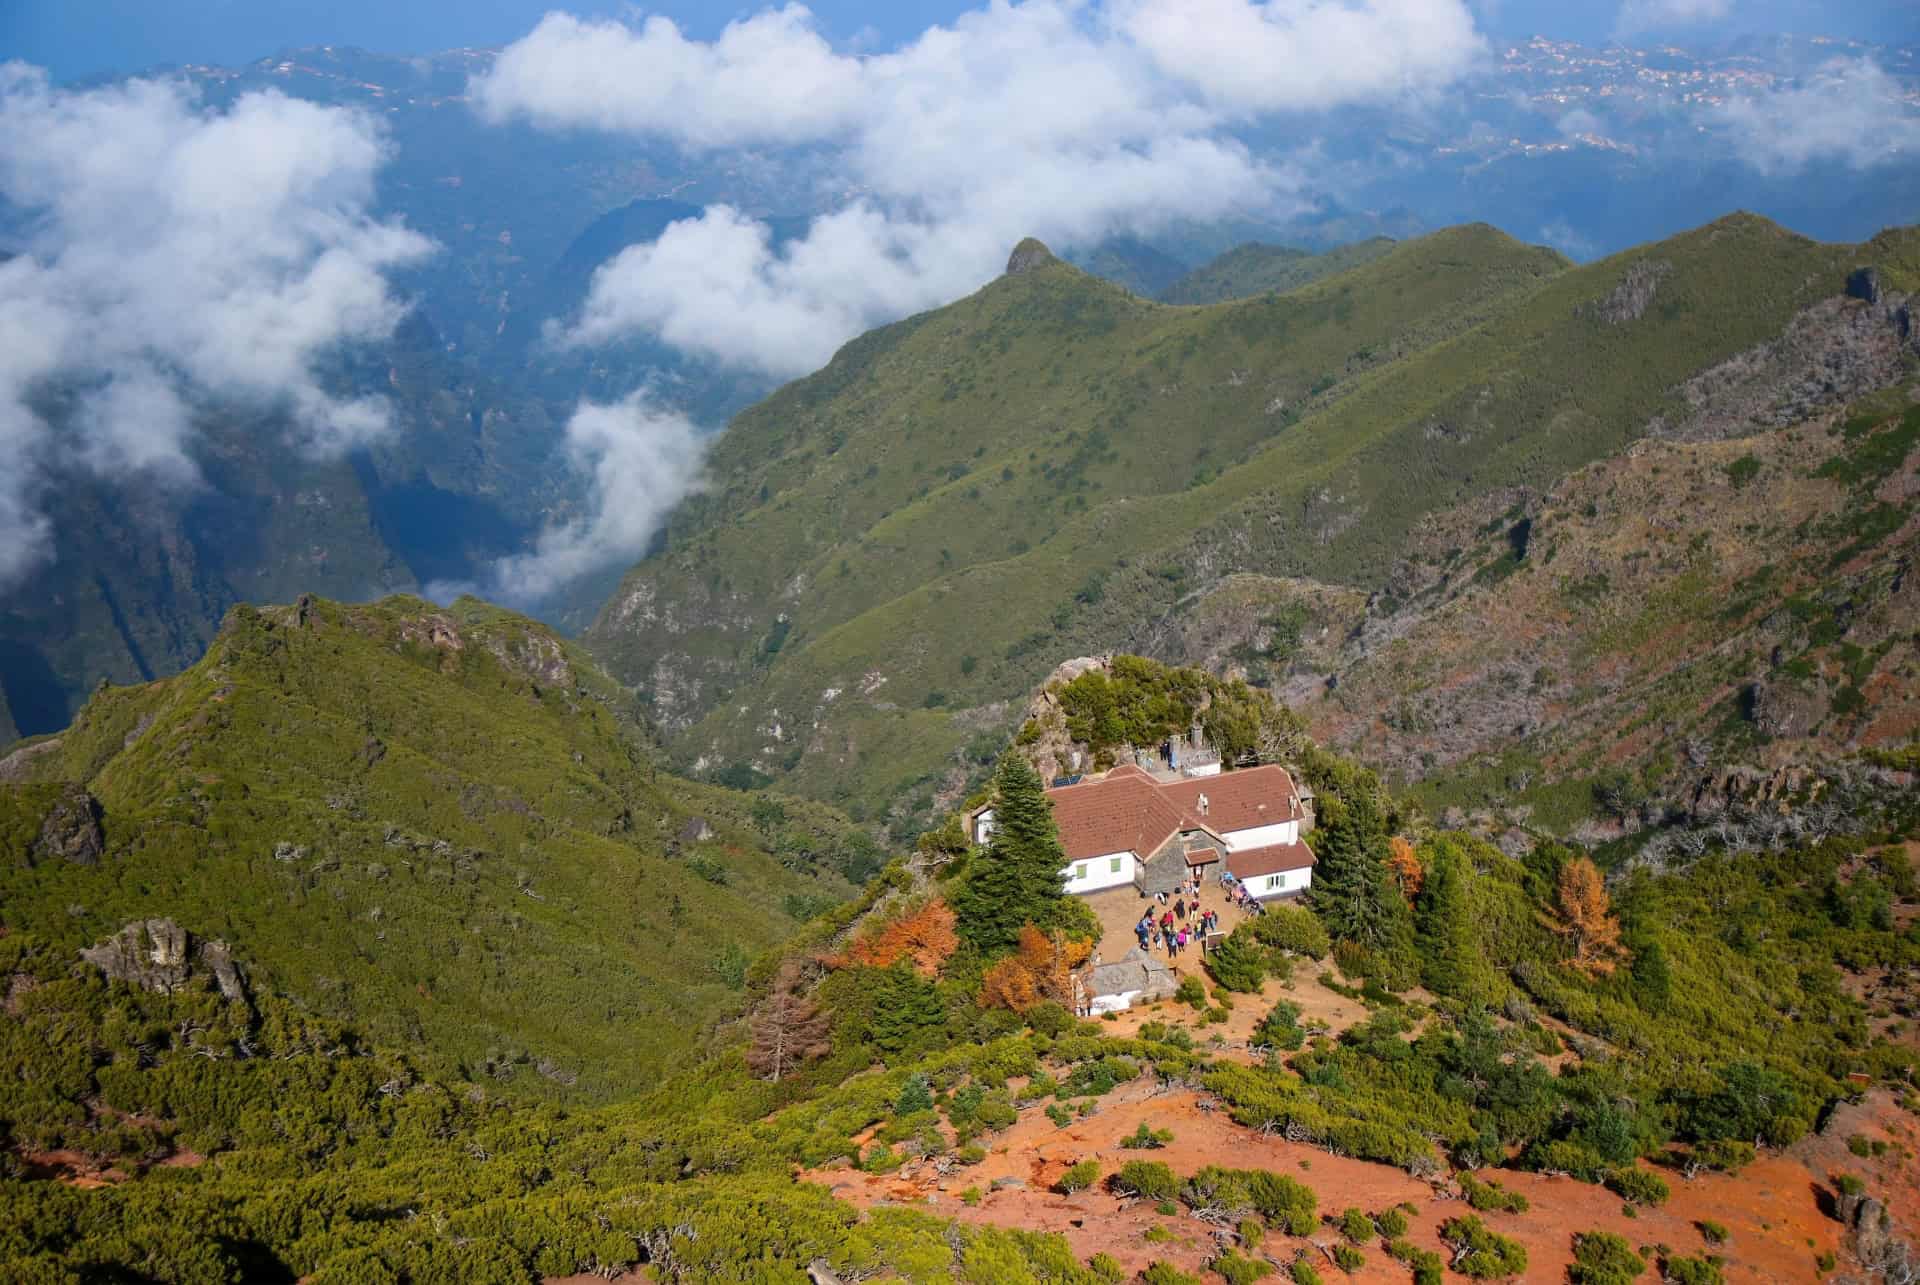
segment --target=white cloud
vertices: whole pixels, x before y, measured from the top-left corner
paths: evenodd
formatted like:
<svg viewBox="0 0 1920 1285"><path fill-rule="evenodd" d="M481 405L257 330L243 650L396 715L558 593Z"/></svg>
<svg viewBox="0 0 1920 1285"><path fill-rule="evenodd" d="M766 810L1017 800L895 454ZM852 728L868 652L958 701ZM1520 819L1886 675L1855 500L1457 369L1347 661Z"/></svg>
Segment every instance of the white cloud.
<svg viewBox="0 0 1920 1285"><path fill-rule="evenodd" d="M485 588L489 595L518 606L537 603L563 583L603 567L636 559L643 551L669 510L697 484L705 444L694 424L684 416L655 405L645 393L637 393L615 404L579 403L565 429L565 448L571 464L588 482L587 512L571 520L550 526L539 535L531 552L496 562ZM458 586L437 586L435 596L446 596Z"/></svg>
<svg viewBox="0 0 1920 1285"><path fill-rule="evenodd" d="M1870 59L1839 59L1830 61L1799 84L1729 101L1716 113L1743 161L1764 174L1793 173L1817 161L1836 161L1858 170L1895 163L1920 164L1920 114L1903 99L1902 85Z"/></svg>
<svg viewBox="0 0 1920 1285"><path fill-rule="evenodd" d="M357 112L249 93L224 112L203 110L181 84L139 80L90 91L56 90L36 68L0 64L0 194L28 216L19 256L0 265L0 455L11 464L0 477L0 586L51 554L38 494L51 468L79 466L113 477L136 473L162 483L188 483L197 476L190 454L194 406L210 398L285 409L302 450L333 453L381 434L388 425L387 405L377 398L339 399L323 390L313 371L315 360L336 344L388 336L402 311L382 274L432 250L426 238L366 213L387 147L377 123ZM36 409L42 397L71 401L72 411L50 424Z"/></svg>
<svg viewBox="0 0 1920 1285"><path fill-rule="evenodd" d="M561 339L596 344L642 330L689 351L782 377L816 369L839 344L874 324L953 299L993 275L1020 236L1083 244L1119 231L1148 232L1161 221L1285 210L1299 184L1293 171L1258 161L1225 132L1233 122L1276 111L1323 110L1427 90L1468 70L1482 45L1461 0L1126 0L993 2L890 52L859 58L833 53L797 5L732 24L711 45L688 41L664 18L635 29L553 15L508 50L472 93L490 119L526 118L547 127L616 129L703 148L803 142L830 149L837 184L858 196L813 222L805 237L776 249L762 225L725 206L671 228L653 245L631 247L597 273L587 307Z"/></svg>
<svg viewBox="0 0 1920 1285"><path fill-rule="evenodd" d="M1615 35L1621 37L1658 29L1701 25L1721 21L1731 16L1734 6L1733 0L1624 0L1616 22Z"/></svg>

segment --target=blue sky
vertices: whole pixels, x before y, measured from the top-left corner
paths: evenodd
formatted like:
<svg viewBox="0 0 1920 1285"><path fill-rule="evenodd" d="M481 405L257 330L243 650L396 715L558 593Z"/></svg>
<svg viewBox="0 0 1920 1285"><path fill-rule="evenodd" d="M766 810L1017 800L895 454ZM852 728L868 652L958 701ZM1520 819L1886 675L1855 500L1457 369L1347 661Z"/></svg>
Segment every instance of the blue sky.
<svg viewBox="0 0 1920 1285"><path fill-rule="evenodd" d="M0 56L45 66L60 80L138 70L164 63L197 62L236 65L284 48L329 43L355 45L382 52L415 53L467 45L502 44L526 34L547 10L559 8L581 15L632 13L637 6L589 0L0 0ZM811 0L810 5L831 37L847 40L870 28L890 45L970 7L956 0ZM712 36L731 18L756 12L764 5L658 0L643 6L646 12L670 15L694 36Z"/></svg>
<svg viewBox="0 0 1920 1285"><path fill-rule="evenodd" d="M525 34L548 8L564 8L582 15L632 13L638 7L672 16L694 36L712 36L727 20L759 10L763 4L659 0L640 6L596 0L230 0L0 0L0 55L46 66L60 80L139 70L159 64L184 62L241 63L293 45L350 44L384 52L416 53L456 46L505 43ZM1726 18L1674 35L1694 37L1791 31L1887 40L1920 40L1920 0L1852 0L1842 5L1813 0L1725 0ZM1616 26L1622 0L1475 0L1484 27L1500 37L1538 33L1603 42ZM870 30L884 46L895 44L974 5L957 0L810 0L826 34L840 41Z"/></svg>

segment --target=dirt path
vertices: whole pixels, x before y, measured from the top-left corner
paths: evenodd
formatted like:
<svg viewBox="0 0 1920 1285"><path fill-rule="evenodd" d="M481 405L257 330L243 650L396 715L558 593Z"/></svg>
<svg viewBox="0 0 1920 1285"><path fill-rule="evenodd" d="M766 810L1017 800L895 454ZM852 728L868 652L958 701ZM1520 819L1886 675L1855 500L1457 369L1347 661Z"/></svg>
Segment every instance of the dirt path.
<svg viewBox="0 0 1920 1285"><path fill-rule="evenodd" d="M1203 1096L1187 1089L1155 1094L1150 1085L1135 1080L1102 1099L1099 1112L1060 1129L1034 1108L993 1143L985 1162L940 1179L930 1170L873 1176L845 1168L801 1173L857 1207L908 1203L968 1222L1059 1232L1082 1258L1104 1250L1132 1271L1159 1259L1196 1272L1216 1253L1216 1228L1184 1214L1167 1217L1094 1188L1065 1197L1048 1189L1067 1165L1093 1157L1105 1175L1133 1158L1161 1160L1183 1175L1208 1164L1267 1169L1292 1176L1315 1189L1323 1215L1354 1206L1373 1212L1407 1200L1416 1206L1409 1238L1425 1248L1442 1251L1436 1228L1468 1206L1395 1168L1326 1154L1310 1146L1260 1136L1203 1107ZM1881 1094L1859 1111L1790 1153L1765 1155L1737 1176L1705 1175L1690 1182L1668 1173L1674 1195L1665 1206L1628 1216L1620 1199L1603 1188L1566 1178L1502 1171L1499 1180L1533 1202L1527 1214L1483 1213L1487 1225L1527 1245L1530 1281L1563 1281L1575 1231L1610 1230L1637 1246L1667 1246L1674 1254L1720 1253L1729 1283L1815 1282L1817 1255L1840 1250L1841 1228L1821 1212L1820 1189L1831 1171L1858 1172L1887 1203L1907 1236L1920 1205L1920 1172L1912 1158L1920 1130ZM1847 1131L1901 1142L1909 1154L1864 1163L1845 1149ZM1336 1237L1326 1228L1308 1240L1269 1233L1263 1251L1281 1264ZM1375 1244L1353 1281L1405 1283L1407 1272ZM1143 1122L1175 1133L1173 1144L1150 1153L1124 1150L1117 1144ZM1707 1245L1697 1225L1707 1219L1728 1227L1729 1241L1716 1249ZM984 1193L975 1206L960 1197L969 1187ZM1169 1239L1148 1241L1153 1228L1164 1228Z"/></svg>

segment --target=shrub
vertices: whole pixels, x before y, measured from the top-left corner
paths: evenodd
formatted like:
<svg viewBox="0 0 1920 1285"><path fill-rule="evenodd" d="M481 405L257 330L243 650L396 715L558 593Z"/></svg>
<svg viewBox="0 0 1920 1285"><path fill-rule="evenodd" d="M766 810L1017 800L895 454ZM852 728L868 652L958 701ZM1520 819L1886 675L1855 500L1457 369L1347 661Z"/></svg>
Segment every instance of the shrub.
<svg viewBox="0 0 1920 1285"><path fill-rule="evenodd" d="M1112 1285L1117 1285L1126 1279L1126 1273L1117 1260L1105 1252L1099 1252L1088 1260L1088 1267L1099 1279Z"/></svg>
<svg viewBox="0 0 1920 1285"><path fill-rule="evenodd" d="M1691 1162L1707 1169L1724 1172L1736 1172L1752 1162L1758 1152L1752 1142L1735 1139L1712 1139L1700 1142L1694 1146L1689 1158Z"/></svg>
<svg viewBox="0 0 1920 1285"><path fill-rule="evenodd" d="M1283 1227L1289 1234L1300 1236L1310 1235L1317 1224L1317 1196L1310 1188L1290 1177L1265 1170L1254 1170L1247 1173L1247 1191L1253 1207L1270 1224Z"/></svg>
<svg viewBox="0 0 1920 1285"><path fill-rule="evenodd" d="M1272 1265L1262 1260L1247 1258L1230 1248L1215 1258L1209 1266L1211 1270L1219 1274L1230 1285L1249 1285L1269 1275L1273 1270Z"/></svg>
<svg viewBox="0 0 1920 1285"><path fill-rule="evenodd" d="M1295 1285L1324 1285L1323 1279L1315 1267L1306 1258L1298 1258L1291 1266L1290 1273Z"/></svg>
<svg viewBox="0 0 1920 1285"><path fill-rule="evenodd" d="M1669 1184L1657 1175L1635 1167L1622 1167L1611 1172L1607 1177L1606 1187L1630 1202L1649 1207L1665 1204L1671 1193Z"/></svg>
<svg viewBox="0 0 1920 1285"><path fill-rule="evenodd" d="M1697 1222L1696 1226L1705 1241L1711 1245L1721 1245L1729 1238L1729 1232L1726 1226L1718 1221L1708 1219Z"/></svg>
<svg viewBox="0 0 1920 1285"><path fill-rule="evenodd" d="M1723 1271L1718 1261L1705 1257L1671 1257L1663 1262L1663 1274L1667 1285L1724 1285L1725 1279Z"/></svg>
<svg viewBox="0 0 1920 1285"><path fill-rule="evenodd" d="M1144 1119L1134 1132L1121 1140L1119 1146L1125 1149L1157 1149L1162 1148L1175 1139L1171 1130L1153 1129Z"/></svg>
<svg viewBox="0 0 1920 1285"><path fill-rule="evenodd" d="M960 1192L960 1200L969 1207L977 1206L983 1198L983 1194L979 1186L970 1186Z"/></svg>
<svg viewBox="0 0 1920 1285"><path fill-rule="evenodd" d="M1252 921L1252 934L1259 943L1274 950L1303 955L1316 960L1325 958L1332 948L1328 933L1318 917L1311 911L1301 906L1280 905L1268 907L1262 915Z"/></svg>
<svg viewBox="0 0 1920 1285"><path fill-rule="evenodd" d="M1858 1196L1864 1194L1865 1189L1864 1181L1855 1175L1844 1173L1833 1175L1834 1186L1842 1196Z"/></svg>
<svg viewBox="0 0 1920 1285"><path fill-rule="evenodd" d="M934 1104L929 1083L925 1075L916 1073L907 1078L896 1101L894 1109L896 1115L903 1116L931 1110Z"/></svg>
<svg viewBox="0 0 1920 1285"><path fill-rule="evenodd" d="M1872 1147L1870 1141L1863 1135L1855 1133L1846 1139L1847 1148L1854 1156L1866 1158L1872 1154Z"/></svg>
<svg viewBox="0 0 1920 1285"><path fill-rule="evenodd" d="M1407 1217L1399 1208L1394 1207L1374 1216L1373 1220L1379 1233L1383 1238L1394 1239L1405 1236L1409 1226Z"/></svg>
<svg viewBox="0 0 1920 1285"><path fill-rule="evenodd" d="M1568 1267L1568 1278L1572 1285L1626 1285L1645 1272L1646 1263L1623 1237L1603 1231L1593 1231L1574 1235L1574 1262Z"/></svg>
<svg viewBox="0 0 1920 1285"><path fill-rule="evenodd" d="M1529 1201L1522 1193L1509 1191L1496 1180L1482 1182L1469 1173L1461 1173L1458 1178L1464 1196L1471 1208L1477 1211L1492 1211L1516 1213L1525 1213L1529 1208Z"/></svg>
<svg viewBox="0 0 1920 1285"><path fill-rule="evenodd" d="M1202 1285L1198 1278L1162 1262L1156 1261L1148 1266L1141 1275L1142 1285Z"/></svg>
<svg viewBox="0 0 1920 1285"><path fill-rule="evenodd" d="M1279 1002L1254 1031L1254 1042L1283 1050L1297 1050L1304 1045L1305 1033L1299 1022L1301 1010L1297 1004L1284 1000Z"/></svg>
<svg viewBox="0 0 1920 1285"><path fill-rule="evenodd" d="M1263 949L1255 941L1244 924L1205 957L1205 967L1220 986L1230 991L1251 993L1259 990L1265 979L1266 971Z"/></svg>
<svg viewBox="0 0 1920 1285"><path fill-rule="evenodd" d="M1055 1190L1063 1194L1070 1194L1091 1186L1099 1177L1100 1166L1098 1161L1090 1158L1076 1163L1063 1172L1054 1184Z"/></svg>
<svg viewBox="0 0 1920 1285"><path fill-rule="evenodd" d="M1045 1107L1045 1114L1058 1128L1063 1128L1070 1124L1074 1118L1071 1110L1062 1103L1056 1102Z"/></svg>
<svg viewBox="0 0 1920 1285"><path fill-rule="evenodd" d="M1186 1004L1197 1010L1205 1009L1207 999L1204 985L1197 976L1188 975L1182 979L1173 995L1176 1002Z"/></svg>
<svg viewBox="0 0 1920 1285"><path fill-rule="evenodd" d="M1257 1249L1264 1239L1265 1227L1258 1219L1247 1218L1240 1221L1236 1228L1236 1233L1242 1243L1250 1249Z"/></svg>
<svg viewBox="0 0 1920 1285"><path fill-rule="evenodd" d="M1331 1251L1335 1263L1344 1271L1350 1274L1359 1270L1365 1264L1365 1255L1353 1246L1345 1244L1336 1244Z"/></svg>
<svg viewBox="0 0 1920 1285"><path fill-rule="evenodd" d="M1155 1201L1171 1199L1179 1190L1179 1182L1170 1167L1163 1163L1150 1161L1128 1161L1113 1176L1109 1183L1117 1193Z"/></svg>
<svg viewBox="0 0 1920 1285"><path fill-rule="evenodd" d="M1527 1252L1520 1243L1489 1228L1475 1215L1464 1215L1446 1221L1440 1228L1440 1237L1455 1250L1454 1270L1462 1275L1479 1279L1493 1279L1521 1275L1527 1268Z"/></svg>
<svg viewBox="0 0 1920 1285"><path fill-rule="evenodd" d="M1341 1214L1338 1225L1343 1235L1356 1244L1367 1244L1372 1238L1375 1230L1372 1220L1357 1207L1349 1207Z"/></svg>

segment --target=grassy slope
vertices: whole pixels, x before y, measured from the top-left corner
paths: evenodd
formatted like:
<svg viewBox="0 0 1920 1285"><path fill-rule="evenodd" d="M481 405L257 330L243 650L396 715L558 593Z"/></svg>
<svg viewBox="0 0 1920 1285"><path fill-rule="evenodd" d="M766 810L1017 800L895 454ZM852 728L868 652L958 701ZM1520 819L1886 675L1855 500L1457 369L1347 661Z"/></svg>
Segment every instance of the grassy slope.
<svg viewBox="0 0 1920 1285"><path fill-rule="evenodd" d="M525 1069L541 1062L581 1076L576 1093L596 1098L641 1085L731 993L712 965L729 950L753 952L781 939L794 925L781 906L789 893L846 893L840 880L788 873L762 851L745 823L745 798L661 775L621 712L627 698L542 625L468 599L443 613L416 599L396 598L361 608L315 602L304 626L293 609L236 610L202 662L171 680L98 692L52 752L33 760L36 780L83 780L104 806L111 856L95 868L23 860L45 790L19 784L0 792L10 852L0 863L0 920L74 948L103 937L133 916L172 916L192 932L226 938L260 985L289 991L317 1012L358 1022L381 1040L420 1051L448 1071L506 1057L528 1088L553 1089ZM708 816L719 834L677 860L664 853L692 814Z"/></svg>
<svg viewBox="0 0 1920 1285"><path fill-rule="evenodd" d="M721 442L716 493L679 519L668 553L636 568L589 637L622 675L646 685L666 671L679 682L677 716L712 711L682 742L692 751L796 764L799 789L874 801L935 775L971 729L921 705L931 690L953 707L1004 699L1027 688L1058 656L1136 639L1198 579L1248 569L1364 585L1384 574L1422 514L1509 486L1543 483L1619 449L1675 403L1674 385L1708 364L1771 338L1800 307L1839 291L1856 249L1815 244L1752 216L1734 216L1681 237L1575 270L1482 228L1457 229L1402 245L1373 263L1291 294L1202 309L1153 308L1057 267L999 282L965 302L860 339L819 375L791 386L736 422ZM1589 312L1641 258L1672 265L1644 317L1612 326ZM793 617L777 656L763 644L780 611ZM795 755L794 726L808 728L813 754Z"/></svg>
<svg viewBox="0 0 1920 1285"><path fill-rule="evenodd" d="M1396 243L1388 237L1376 237L1317 254L1289 247L1252 243L1239 246L1185 275L1157 295L1162 302L1180 305L1206 305L1272 292L1288 292L1367 263L1391 251Z"/></svg>

